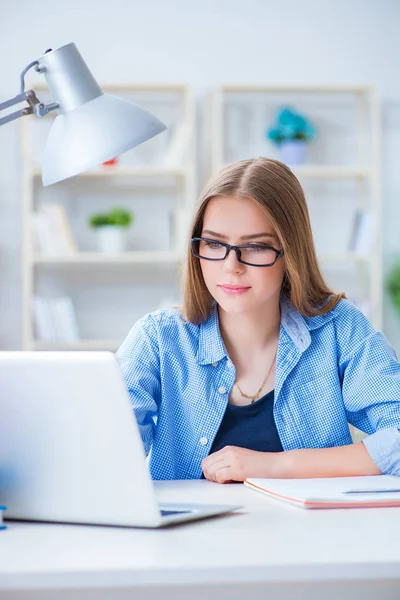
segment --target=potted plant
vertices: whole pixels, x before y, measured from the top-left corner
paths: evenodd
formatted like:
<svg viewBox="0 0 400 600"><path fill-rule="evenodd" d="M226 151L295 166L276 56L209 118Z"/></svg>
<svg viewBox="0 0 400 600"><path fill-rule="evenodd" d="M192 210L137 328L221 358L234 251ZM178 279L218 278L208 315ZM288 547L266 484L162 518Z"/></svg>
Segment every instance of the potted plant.
<svg viewBox="0 0 400 600"><path fill-rule="evenodd" d="M398 259L392 267L388 275L386 283L388 292L394 307L399 317L400 317L400 259Z"/></svg>
<svg viewBox="0 0 400 600"><path fill-rule="evenodd" d="M275 123L267 132L268 139L274 143L278 148L280 160L286 164L293 165L302 164L305 159L306 146L316 135L316 129L306 118L288 107L279 110L277 114Z"/></svg>
<svg viewBox="0 0 400 600"><path fill-rule="evenodd" d="M122 208L113 208L107 213L97 213L92 215L89 219L89 225L96 230L98 251L105 253L120 253L126 251L126 230L134 221L134 215L132 212Z"/></svg>

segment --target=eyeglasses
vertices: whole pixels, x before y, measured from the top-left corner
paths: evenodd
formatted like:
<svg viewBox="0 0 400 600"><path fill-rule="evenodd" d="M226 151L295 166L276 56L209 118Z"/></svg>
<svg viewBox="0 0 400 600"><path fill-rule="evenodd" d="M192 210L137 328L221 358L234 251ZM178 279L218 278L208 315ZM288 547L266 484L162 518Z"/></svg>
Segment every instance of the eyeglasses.
<svg viewBox="0 0 400 600"><path fill-rule="evenodd" d="M216 261L221 261L225 260L231 250L235 250L238 262L251 266L262 267L269 267L274 265L278 259L282 257L284 253L283 249L277 250L269 246L258 244L249 244L237 246L233 246L225 243L210 239L196 237L191 239L190 244L193 255L202 259Z"/></svg>

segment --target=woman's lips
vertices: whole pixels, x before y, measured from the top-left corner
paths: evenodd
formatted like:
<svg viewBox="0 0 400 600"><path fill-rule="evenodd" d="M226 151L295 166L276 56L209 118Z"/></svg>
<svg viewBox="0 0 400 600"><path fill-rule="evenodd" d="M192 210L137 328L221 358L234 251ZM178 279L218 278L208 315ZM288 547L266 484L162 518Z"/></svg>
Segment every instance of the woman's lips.
<svg viewBox="0 0 400 600"><path fill-rule="evenodd" d="M222 285L217 286L222 289L225 293L232 295L234 294L239 295L237 294L242 294L248 291L251 287L240 286Z"/></svg>

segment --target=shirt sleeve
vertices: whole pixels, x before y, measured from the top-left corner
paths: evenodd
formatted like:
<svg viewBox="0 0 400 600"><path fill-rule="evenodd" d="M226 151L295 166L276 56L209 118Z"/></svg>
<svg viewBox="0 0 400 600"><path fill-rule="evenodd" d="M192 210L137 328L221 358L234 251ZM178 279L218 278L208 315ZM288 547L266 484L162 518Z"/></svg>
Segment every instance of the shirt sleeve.
<svg viewBox="0 0 400 600"><path fill-rule="evenodd" d="M146 454L149 454L153 442L155 427L155 421L157 417L161 394L159 348L157 341L157 334L149 316L147 316L137 322L132 328L116 354L119 365L129 394L131 405L136 417Z"/></svg>
<svg viewBox="0 0 400 600"><path fill-rule="evenodd" d="M373 460L383 474L387 474L400 476L400 365L395 352L383 334L374 330L354 346L350 352L340 358L340 370L342 378L342 393L349 423L368 434L362 441Z"/></svg>

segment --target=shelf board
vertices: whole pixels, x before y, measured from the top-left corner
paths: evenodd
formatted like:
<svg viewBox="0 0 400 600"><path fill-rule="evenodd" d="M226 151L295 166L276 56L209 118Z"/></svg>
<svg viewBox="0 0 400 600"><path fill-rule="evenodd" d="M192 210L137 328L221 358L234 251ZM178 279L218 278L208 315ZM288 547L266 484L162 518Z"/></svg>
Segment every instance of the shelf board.
<svg viewBox="0 0 400 600"><path fill-rule="evenodd" d="M372 170L367 167L352 165L347 166L341 165L327 165L305 164L303 165L288 165L289 167L298 178L323 179L366 179L371 177ZM214 165L214 172L216 172L223 168L226 164Z"/></svg>
<svg viewBox="0 0 400 600"><path fill-rule="evenodd" d="M130 252L114 255L110 255L93 252L81 252L74 255L66 256L35 256L32 261L34 265L47 266L64 266L106 265L110 264L115 265L150 264L148 265L182 263L183 257L177 253L167 252ZM363 262L368 263L371 259L371 255L364 255L347 252L348 253L333 254L323 253L318 255L319 260L326 262Z"/></svg>
<svg viewBox="0 0 400 600"><path fill-rule="evenodd" d="M110 264L114 265L149 264L159 264L178 263L182 261L182 256L177 253L171 252L149 252L127 252L113 255L109 255L96 252L80 252L73 255L63 256L34 256L32 262L36 265L80 266L91 265L106 265Z"/></svg>
<svg viewBox="0 0 400 600"><path fill-rule="evenodd" d="M311 165L299 165L290 167L296 176L307 178L335 178L339 179L356 178L366 178L370 176L370 171L367 167L355 166L315 165L309 164Z"/></svg>
<svg viewBox="0 0 400 600"><path fill-rule="evenodd" d="M57 341L53 342L47 341L34 340L31 345L33 350L43 350L41 351L50 350L109 350L113 352L117 350L121 344L123 340L99 339L83 339L75 342Z"/></svg>
<svg viewBox="0 0 400 600"><path fill-rule="evenodd" d="M367 94L374 91L374 87L366 85L360 85L350 86L345 84L341 85L298 84L291 84L274 85L242 84L225 84L214 88L214 92L225 93L286 93L290 92L297 93L338 94Z"/></svg>
<svg viewBox="0 0 400 600"><path fill-rule="evenodd" d="M94 168L84 172L74 177L89 178L96 178L135 177L171 177L182 178L186 177L188 171L186 167L168 167L153 165L120 165L116 166L103 166ZM35 167L31 169L31 176L37 178L42 176L42 169L39 167Z"/></svg>
<svg viewBox="0 0 400 600"><path fill-rule="evenodd" d="M320 254L317 254L318 259L322 262L334 262L341 263L339 262L367 263L371 262L371 255L359 255L354 253L348 252L349 253L333 254L324 253Z"/></svg>
<svg viewBox="0 0 400 600"><path fill-rule="evenodd" d="M187 93L191 90L189 85L180 83L131 83L105 83L99 82L99 86L103 92L121 93L132 92L149 92L166 93L164 92ZM44 83L40 82L36 82L32 87L38 92L49 92L48 86Z"/></svg>

